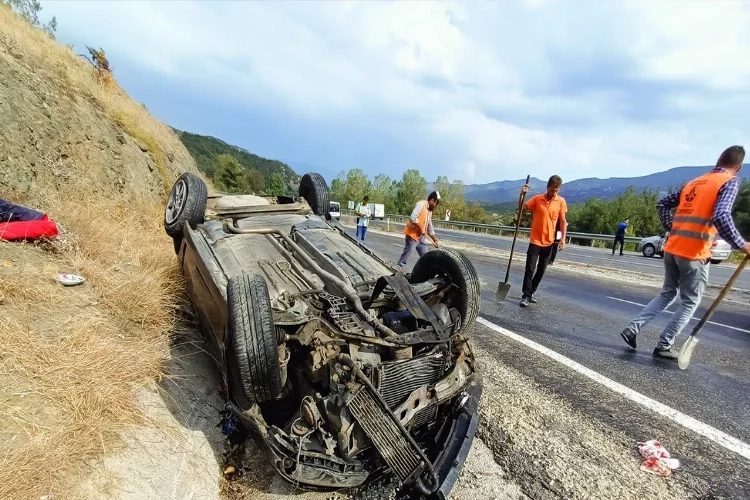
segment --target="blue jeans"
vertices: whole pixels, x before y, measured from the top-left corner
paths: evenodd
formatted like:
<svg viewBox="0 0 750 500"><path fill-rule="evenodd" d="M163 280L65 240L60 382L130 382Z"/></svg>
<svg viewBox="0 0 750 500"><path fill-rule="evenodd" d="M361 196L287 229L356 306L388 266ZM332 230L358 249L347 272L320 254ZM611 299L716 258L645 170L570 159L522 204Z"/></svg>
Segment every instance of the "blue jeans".
<svg viewBox="0 0 750 500"><path fill-rule="evenodd" d="M665 276L662 292L652 300L630 323L627 329L636 334L655 317L667 309L675 300L679 291L681 303L670 321L660 335L657 348L665 350L672 347L676 338L687 324L700 303L704 291L708 281L709 269L708 262L690 260L665 252L664 257Z"/></svg>
<svg viewBox="0 0 750 500"><path fill-rule="evenodd" d="M356 228L356 235L357 239L359 239L363 241L365 240L366 233L368 228L366 226L362 226L358 225Z"/></svg>
<svg viewBox="0 0 750 500"><path fill-rule="evenodd" d="M424 241L426 239L423 235L418 242L411 238L408 234L405 238L405 246L401 256L398 261L397 265L401 267L405 266L408 258L412 251L416 246L417 252L420 257L430 250Z"/></svg>

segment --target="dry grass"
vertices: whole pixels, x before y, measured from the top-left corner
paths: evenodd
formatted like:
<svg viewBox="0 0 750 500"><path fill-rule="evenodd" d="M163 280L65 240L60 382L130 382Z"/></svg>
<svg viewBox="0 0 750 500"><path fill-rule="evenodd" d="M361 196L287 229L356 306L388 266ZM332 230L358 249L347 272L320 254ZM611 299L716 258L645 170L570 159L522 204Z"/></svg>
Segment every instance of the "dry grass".
<svg viewBox="0 0 750 500"><path fill-rule="evenodd" d="M85 208L66 200L50 202L49 212L67 226L73 239L59 259L31 247L17 247L17 269L0 277L0 294L6 297L0 308L0 421L0 435L4 435L0 448L0 499L33 498L52 492L70 498L69 481L105 452L118 449L118 433L128 425L144 422L145 415L133 401L133 387L161 376L169 353L169 336L174 327L180 299L179 284L171 245L161 226L161 205L141 200L137 205L89 200ZM68 268L86 277L86 285L66 289L55 282L51 269ZM56 260L50 266L39 260Z"/></svg>

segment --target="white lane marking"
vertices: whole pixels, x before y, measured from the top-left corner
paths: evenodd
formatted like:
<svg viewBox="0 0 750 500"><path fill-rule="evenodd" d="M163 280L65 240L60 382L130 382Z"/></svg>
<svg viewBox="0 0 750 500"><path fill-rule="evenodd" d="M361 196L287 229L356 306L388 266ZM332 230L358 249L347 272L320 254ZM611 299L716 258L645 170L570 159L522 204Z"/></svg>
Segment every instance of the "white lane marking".
<svg viewBox="0 0 750 500"><path fill-rule="evenodd" d="M750 445L719 430L633 390L598 373L556 352L522 336L495 324L480 316L476 321L495 331L527 346L543 354L600 384L653 411L668 418L678 424L709 439L723 447L740 455L750 461Z"/></svg>
<svg viewBox="0 0 750 500"><path fill-rule="evenodd" d="M750 333L750 330L748 330L721 323L710 321L705 322L708 323L725 328L731 329L745 333ZM607 298L618 301L642 307L646 307L646 304L642 304L635 302L615 297L607 296ZM674 312L667 310L666 313L670 314L674 314ZM694 316L690 318L693 320L700 320Z"/></svg>

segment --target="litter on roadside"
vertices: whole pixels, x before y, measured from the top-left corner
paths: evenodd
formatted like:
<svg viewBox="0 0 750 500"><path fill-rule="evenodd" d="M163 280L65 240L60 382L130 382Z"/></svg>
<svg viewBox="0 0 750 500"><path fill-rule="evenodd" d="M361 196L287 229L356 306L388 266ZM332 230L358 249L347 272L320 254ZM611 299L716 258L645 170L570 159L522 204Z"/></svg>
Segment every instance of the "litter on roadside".
<svg viewBox="0 0 750 500"><path fill-rule="evenodd" d="M55 222L49 219L47 214L0 199L0 239L9 241L22 240L32 240L45 237L48 238L56 237L59 233L58 228Z"/></svg>
<svg viewBox="0 0 750 500"><path fill-rule="evenodd" d="M66 286L72 286L80 284L84 282L84 278L82 276L73 274L62 273L57 276L57 281Z"/></svg>
<svg viewBox="0 0 750 500"><path fill-rule="evenodd" d="M679 468L679 460L671 458L669 453L658 440L650 440L645 442L637 442L641 456L646 460L640 465L640 470L644 471L664 477L669 476L673 470Z"/></svg>

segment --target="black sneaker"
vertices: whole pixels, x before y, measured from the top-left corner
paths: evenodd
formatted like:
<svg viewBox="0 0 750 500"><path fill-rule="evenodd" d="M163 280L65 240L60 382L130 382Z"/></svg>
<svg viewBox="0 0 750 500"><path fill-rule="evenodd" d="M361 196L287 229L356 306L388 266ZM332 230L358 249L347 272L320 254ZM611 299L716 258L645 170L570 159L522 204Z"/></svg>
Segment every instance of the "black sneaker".
<svg viewBox="0 0 750 500"><path fill-rule="evenodd" d="M537 299L532 296L532 297L529 298L530 303L536 304L538 301Z"/></svg>
<svg viewBox="0 0 750 500"><path fill-rule="evenodd" d="M679 356L679 353L674 351L670 349L661 349L658 347L656 347L653 352L653 356L665 359L677 360Z"/></svg>
<svg viewBox="0 0 750 500"><path fill-rule="evenodd" d="M523 296L520 302L520 307L527 307L529 304L529 299L525 296Z"/></svg>
<svg viewBox="0 0 750 500"><path fill-rule="evenodd" d="M633 332L626 328L626 329L621 332L620 333L620 334L623 339L628 345L634 349L637 347L636 335Z"/></svg>

